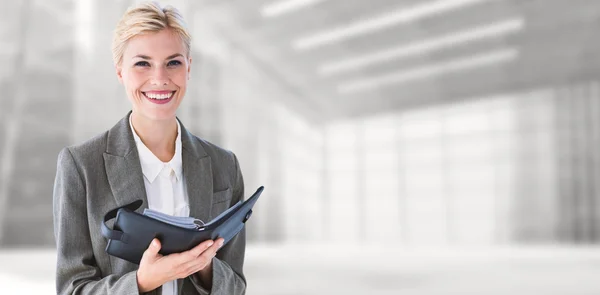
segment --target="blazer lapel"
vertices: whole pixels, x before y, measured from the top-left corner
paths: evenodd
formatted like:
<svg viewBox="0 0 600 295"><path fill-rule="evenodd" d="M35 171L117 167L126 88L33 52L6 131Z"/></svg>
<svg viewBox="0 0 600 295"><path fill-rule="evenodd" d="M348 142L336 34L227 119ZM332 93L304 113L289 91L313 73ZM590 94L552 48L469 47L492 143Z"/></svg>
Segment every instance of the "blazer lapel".
<svg viewBox="0 0 600 295"><path fill-rule="evenodd" d="M205 222L209 222L212 218L211 214L213 187L213 179L211 163L211 159L205 151L199 139L189 133L180 121L181 129L183 172L187 187L190 207L190 216L198 218Z"/></svg>
<svg viewBox="0 0 600 295"><path fill-rule="evenodd" d="M131 111L110 130L108 134L107 149L103 155L105 164L105 168L107 175L110 187L116 202L119 206L123 206L140 199L143 200L142 209L148 208L148 202L144 184L142 170L137 150L129 122Z"/></svg>

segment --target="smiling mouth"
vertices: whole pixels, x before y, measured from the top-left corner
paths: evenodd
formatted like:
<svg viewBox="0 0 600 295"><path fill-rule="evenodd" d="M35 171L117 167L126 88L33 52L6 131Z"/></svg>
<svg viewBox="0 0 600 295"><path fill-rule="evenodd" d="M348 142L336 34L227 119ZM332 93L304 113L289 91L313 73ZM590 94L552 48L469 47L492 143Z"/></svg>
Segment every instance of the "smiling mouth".
<svg viewBox="0 0 600 295"><path fill-rule="evenodd" d="M147 98L152 100L161 101L167 100L171 98L172 98L176 91L170 91L172 92L164 93L158 93L146 92L142 92L143 95Z"/></svg>

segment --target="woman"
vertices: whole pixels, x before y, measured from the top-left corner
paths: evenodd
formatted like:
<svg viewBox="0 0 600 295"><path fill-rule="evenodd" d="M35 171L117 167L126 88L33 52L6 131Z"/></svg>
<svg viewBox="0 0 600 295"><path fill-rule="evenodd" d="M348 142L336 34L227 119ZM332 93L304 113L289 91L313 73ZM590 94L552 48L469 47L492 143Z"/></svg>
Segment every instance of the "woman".
<svg viewBox="0 0 600 295"><path fill-rule="evenodd" d="M59 154L54 191L54 228L57 247L57 269L56 278L58 294L245 294L246 283L242 268L245 249L245 231L241 232L220 250L223 240L206 241L186 252L163 256L159 254L160 242L155 238L145 252L139 266L105 253L107 242L100 232L103 215L109 210L132 202L137 199L144 199L144 208L155 209L172 215L193 216L206 221L243 199L244 185L238 162L234 154L196 137L188 132L176 117L176 111L184 97L190 74L190 37L180 13L170 6L163 8L155 3L143 3L129 9L119 22L114 34L113 55L117 77L125 89L133 109L111 129L81 144L63 149Z"/></svg>

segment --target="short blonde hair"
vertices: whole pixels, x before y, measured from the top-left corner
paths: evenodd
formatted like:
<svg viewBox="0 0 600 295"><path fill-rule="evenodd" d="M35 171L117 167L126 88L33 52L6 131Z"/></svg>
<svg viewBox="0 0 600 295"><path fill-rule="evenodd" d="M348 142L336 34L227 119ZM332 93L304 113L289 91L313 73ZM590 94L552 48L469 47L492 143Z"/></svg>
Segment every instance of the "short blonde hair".
<svg viewBox="0 0 600 295"><path fill-rule="evenodd" d="M148 33L160 31L164 29L172 29L181 39L184 44L187 56L189 56L191 47L191 37L187 29L187 26L180 12L175 8L169 5L162 8L159 3L152 1L144 2L137 5L130 7L119 21L113 35L112 48L112 54L115 65L120 65L122 61L124 52L128 41L135 36Z"/></svg>

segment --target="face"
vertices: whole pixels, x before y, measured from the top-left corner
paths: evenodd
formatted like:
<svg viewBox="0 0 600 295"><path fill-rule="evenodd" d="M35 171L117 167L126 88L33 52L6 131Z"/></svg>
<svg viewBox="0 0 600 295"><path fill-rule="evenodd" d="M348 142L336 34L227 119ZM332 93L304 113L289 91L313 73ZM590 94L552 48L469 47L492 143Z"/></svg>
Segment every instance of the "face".
<svg viewBox="0 0 600 295"><path fill-rule="evenodd" d="M123 84L135 114L149 120L168 120L175 117L176 111L182 100L186 91L186 86L190 76L191 58L187 57L186 51L183 43L176 33L167 29L158 32L139 35L129 40L123 55L122 63L116 67L118 79Z"/></svg>

